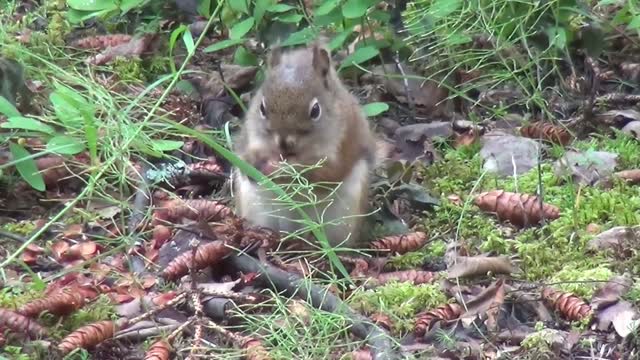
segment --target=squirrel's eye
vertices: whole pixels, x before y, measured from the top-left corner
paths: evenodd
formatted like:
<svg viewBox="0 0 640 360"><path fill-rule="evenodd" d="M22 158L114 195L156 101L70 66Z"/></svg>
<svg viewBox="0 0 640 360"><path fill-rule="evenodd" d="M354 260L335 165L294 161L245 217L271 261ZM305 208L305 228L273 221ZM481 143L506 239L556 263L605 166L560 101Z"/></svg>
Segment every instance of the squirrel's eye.
<svg viewBox="0 0 640 360"><path fill-rule="evenodd" d="M264 98L263 98L259 108L260 114L263 119L266 119L266 109L265 102Z"/></svg>
<svg viewBox="0 0 640 360"><path fill-rule="evenodd" d="M317 100L317 99L314 98L310 109L309 115L312 120L318 120L320 117L321 113L321 109L320 105Z"/></svg>

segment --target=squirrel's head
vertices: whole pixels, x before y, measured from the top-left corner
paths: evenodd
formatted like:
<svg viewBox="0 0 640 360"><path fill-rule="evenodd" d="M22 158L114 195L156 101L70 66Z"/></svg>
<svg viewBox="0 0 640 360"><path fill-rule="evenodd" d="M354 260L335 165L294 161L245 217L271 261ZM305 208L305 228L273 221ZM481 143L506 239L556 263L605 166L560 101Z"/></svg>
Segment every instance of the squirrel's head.
<svg viewBox="0 0 640 360"><path fill-rule="evenodd" d="M272 141L284 158L294 157L324 139L324 134L329 134L328 129L335 128L335 104L334 93L337 77L332 67L329 51L322 44L317 43L312 46L283 53L281 49L274 49L270 55L265 80L253 103L253 119L257 120L257 130Z"/></svg>

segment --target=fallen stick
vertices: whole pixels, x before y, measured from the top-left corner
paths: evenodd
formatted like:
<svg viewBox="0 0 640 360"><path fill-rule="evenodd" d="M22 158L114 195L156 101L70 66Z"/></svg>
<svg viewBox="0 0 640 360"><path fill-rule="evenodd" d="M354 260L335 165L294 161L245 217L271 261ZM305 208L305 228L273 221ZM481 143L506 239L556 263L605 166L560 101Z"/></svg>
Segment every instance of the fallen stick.
<svg viewBox="0 0 640 360"><path fill-rule="evenodd" d="M354 311L341 300L326 289L312 284L298 275L286 272L269 264L262 263L250 256L243 254L228 257L227 261L236 269L245 273L259 273L259 278L267 285L290 296L296 296L310 302L312 306L328 312L342 314L351 325L350 330L354 335L365 340L369 346L374 360L382 360L399 359L400 355L394 350L389 334L364 316Z"/></svg>

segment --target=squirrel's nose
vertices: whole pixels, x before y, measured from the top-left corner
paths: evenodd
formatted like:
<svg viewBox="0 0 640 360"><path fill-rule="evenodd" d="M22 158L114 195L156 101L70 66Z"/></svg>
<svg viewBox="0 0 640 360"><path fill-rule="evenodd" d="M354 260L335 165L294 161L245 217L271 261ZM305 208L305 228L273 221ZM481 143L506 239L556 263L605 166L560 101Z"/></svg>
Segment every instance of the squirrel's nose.
<svg viewBox="0 0 640 360"><path fill-rule="evenodd" d="M287 137L281 137L277 140L279 140L279 146L283 155L293 155L294 153L295 140L294 138L290 136L285 136Z"/></svg>

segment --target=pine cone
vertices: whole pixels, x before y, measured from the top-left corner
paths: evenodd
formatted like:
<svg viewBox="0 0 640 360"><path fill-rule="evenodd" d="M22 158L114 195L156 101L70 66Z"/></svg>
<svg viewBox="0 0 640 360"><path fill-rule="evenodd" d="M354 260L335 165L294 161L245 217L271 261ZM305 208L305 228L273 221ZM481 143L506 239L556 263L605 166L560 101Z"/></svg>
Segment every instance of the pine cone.
<svg viewBox="0 0 640 360"><path fill-rule="evenodd" d="M242 348L246 350L246 360L266 360L270 359L269 353L267 351L259 340L250 338L243 344L242 343Z"/></svg>
<svg viewBox="0 0 640 360"><path fill-rule="evenodd" d="M217 201L202 199L193 199L187 200L177 199L165 202L162 207L157 209L154 214L155 221L154 225L161 221L176 222L180 221L184 218L196 221L220 221L234 215L231 209Z"/></svg>
<svg viewBox="0 0 640 360"><path fill-rule="evenodd" d="M105 35L91 36L77 40L72 43L72 46L82 49L86 49L103 50L109 47L114 47L121 44L128 43L133 38L129 35L123 34L111 34Z"/></svg>
<svg viewBox="0 0 640 360"><path fill-rule="evenodd" d="M446 321L458 318L462 313L462 308L459 304L447 304L430 311L424 312L417 315L414 331L415 335L419 337L424 336L427 330L437 321L443 320Z"/></svg>
<svg viewBox="0 0 640 360"><path fill-rule="evenodd" d="M106 340L112 338L119 327L112 321L102 321L84 326L71 333L62 340L58 346L58 348L64 355L78 348L82 348L87 349L92 348Z"/></svg>
<svg viewBox="0 0 640 360"><path fill-rule="evenodd" d="M562 317L570 321L579 321L591 315L592 313L592 307L576 296L570 293L558 291L551 288L543 288L542 295L543 299L549 303Z"/></svg>
<svg viewBox="0 0 640 360"><path fill-rule="evenodd" d="M553 205L547 204L543 204L541 209L540 202L537 196L507 192L500 190L494 190L492 191L483 193L477 196L475 200L476 205L484 211L495 213L499 220L508 220L514 225L520 227L524 227L538 224L543 219L553 220L559 217L559 209Z"/></svg>
<svg viewBox="0 0 640 360"><path fill-rule="evenodd" d="M150 346L145 355L144 360L170 360L171 347L170 344L163 340L158 340Z"/></svg>
<svg viewBox="0 0 640 360"><path fill-rule="evenodd" d="M536 139L541 139L550 142L565 146L571 141L571 135L565 128L553 125L553 124L541 122L536 122L521 128L521 134L526 137Z"/></svg>
<svg viewBox="0 0 640 360"><path fill-rule="evenodd" d="M422 247L426 243L428 236L423 232L414 232L409 234L390 236L385 237L376 241L372 242L371 247L378 250L388 250L394 253L402 254L416 250Z"/></svg>
<svg viewBox="0 0 640 360"><path fill-rule="evenodd" d="M617 171L614 175L632 184L636 184L640 183L640 169L632 169L630 170L626 170L618 172Z"/></svg>
<svg viewBox="0 0 640 360"><path fill-rule="evenodd" d="M195 265L195 270L199 270L220 262L224 257L230 253L231 249L221 240L217 240L198 247L195 256L195 262L193 259L191 250L186 251L170 262L162 273L162 277L170 281L178 279L188 273L192 265Z"/></svg>
<svg viewBox="0 0 640 360"><path fill-rule="evenodd" d="M32 338L44 337L47 333L45 329L34 320L25 316L12 311L0 308L0 328L7 328L16 333L27 333Z"/></svg>
<svg viewBox="0 0 640 360"><path fill-rule="evenodd" d="M76 289L64 289L57 293L48 297L32 301L22 306L17 312L28 317L36 317L42 312L46 311L54 315L62 316L67 315L83 307L86 303L87 292L81 292Z"/></svg>

